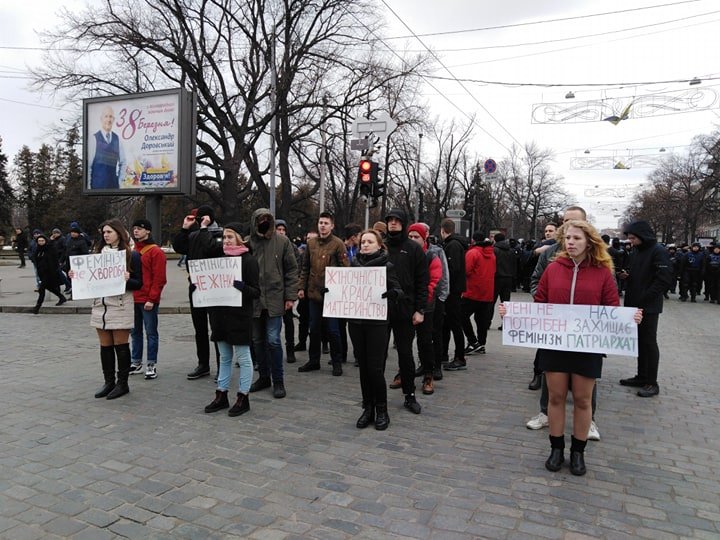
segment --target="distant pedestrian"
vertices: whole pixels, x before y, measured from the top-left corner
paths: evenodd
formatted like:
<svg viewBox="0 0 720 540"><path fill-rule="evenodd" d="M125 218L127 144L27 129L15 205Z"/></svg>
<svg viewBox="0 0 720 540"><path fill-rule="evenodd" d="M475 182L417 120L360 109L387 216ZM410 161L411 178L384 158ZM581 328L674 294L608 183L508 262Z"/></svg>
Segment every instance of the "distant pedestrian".
<svg viewBox="0 0 720 540"><path fill-rule="evenodd" d="M19 227L15 229L15 233L14 248L17 253L19 258L20 264L17 268L24 268L26 265L25 258L25 254L27 250L28 246L28 242L26 233L23 229Z"/></svg>
<svg viewBox="0 0 720 540"><path fill-rule="evenodd" d="M40 280L40 284L38 288L38 297L36 305L33 309L33 313L38 314L45 298L45 291L48 290L57 296L59 300L55 306L63 305L67 300L60 290L61 282L58 270L58 258L54 247L43 233L36 238L37 246L35 256L36 264Z"/></svg>

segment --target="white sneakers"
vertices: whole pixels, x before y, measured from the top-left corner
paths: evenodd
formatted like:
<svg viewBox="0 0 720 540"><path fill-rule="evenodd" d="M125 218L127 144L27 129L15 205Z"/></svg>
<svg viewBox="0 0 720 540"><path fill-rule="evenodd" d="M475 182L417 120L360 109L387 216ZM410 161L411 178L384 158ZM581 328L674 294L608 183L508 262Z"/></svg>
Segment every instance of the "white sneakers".
<svg viewBox="0 0 720 540"><path fill-rule="evenodd" d="M538 430L548 426L548 416L541 412L529 420L526 424L526 428L533 430Z"/></svg>
<svg viewBox="0 0 720 540"><path fill-rule="evenodd" d="M145 373L145 380L149 380L157 378L157 375L156 368L155 364L148 364Z"/></svg>
<svg viewBox="0 0 720 540"><path fill-rule="evenodd" d="M143 367L142 363L136 364L131 362L131 366L129 372L130 375L137 374L139 374L143 372Z"/></svg>
<svg viewBox="0 0 720 540"><path fill-rule="evenodd" d="M538 430L548 426L548 416L541 412L529 420L526 424L527 429ZM587 438L588 440L599 441L600 439L600 434L595 422L591 420L591 422Z"/></svg>

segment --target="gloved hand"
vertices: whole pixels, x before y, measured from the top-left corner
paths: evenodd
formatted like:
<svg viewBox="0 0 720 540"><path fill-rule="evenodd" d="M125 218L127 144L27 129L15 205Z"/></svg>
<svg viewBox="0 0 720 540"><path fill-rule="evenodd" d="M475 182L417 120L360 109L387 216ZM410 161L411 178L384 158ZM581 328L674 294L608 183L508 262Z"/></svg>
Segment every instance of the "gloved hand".
<svg viewBox="0 0 720 540"><path fill-rule="evenodd" d="M322 293L324 294L329 292L329 288L326 287L322 289Z"/></svg>
<svg viewBox="0 0 720 540"><path fill-rule="evenodd" d="M243 281L238 280L234 280L233 283L233 287L240 291L242 291L243 290L245 285Z"/></svg>
<svg viewBox="0 0 720 540"><path fill-rule="evenodd" d="M386 298L393 302L397 300L399 296L399 292L395 289L390 289L382 294L381 296L382 298Z"/></svg>
<svg viewBox="0 0 720 540"><path fill-rule="evenodd" d="M197 288L196 284L195 284L191 282L189 286L189 289L192 294Z"/></svg>

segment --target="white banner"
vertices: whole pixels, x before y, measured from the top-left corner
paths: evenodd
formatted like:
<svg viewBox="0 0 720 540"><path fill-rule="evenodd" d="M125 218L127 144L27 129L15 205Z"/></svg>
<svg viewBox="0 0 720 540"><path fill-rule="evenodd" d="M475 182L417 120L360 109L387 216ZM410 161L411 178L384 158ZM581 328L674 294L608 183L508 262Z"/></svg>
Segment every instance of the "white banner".
<svg viewBox="0 0 720 540"><path fill-rule="evenodd" d="M505 302L507 313L503 320L503 345L570 351L601 353L625 356L637 356L638 342L638 331L634 318L637 308L606 306L576 305L538 303Z"/></svg>
<svg viewBox="0 0 720 540"><path fill-rule="evenodd" d="M126 288L125 274L126 270L126 251L105 251L101 253L85 255L74 255L70 257L70 267L74 274L72 281L72 298L76 300L118 295L123 294Z"/></svg>
<svg viewBox="0 0 720 540"><path fill-rule="evenodd" d="M323 317L340 318L382 320L387 320L387 300L381 296L387 291L386 279L386 266L378 267L325 267L325 287L329 290L325 294L323 306Z"/></svg>
<svg viewBox="0 0 720 540"><path fill-rule="evenodd" d="M194 307L230 306L237 307L242 307L242 293L232 285L235 280L242 281L241 266L242 257L224 257L219 258L192 260L187 261L190 274L190 280L196 287L192 298Z"/></svg>

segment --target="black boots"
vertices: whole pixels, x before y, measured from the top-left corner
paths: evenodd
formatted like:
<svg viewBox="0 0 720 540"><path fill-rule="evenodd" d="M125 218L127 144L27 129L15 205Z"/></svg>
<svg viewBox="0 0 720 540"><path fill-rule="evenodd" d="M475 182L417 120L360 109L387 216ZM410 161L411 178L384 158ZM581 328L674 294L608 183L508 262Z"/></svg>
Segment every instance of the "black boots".
<svg viewBox="0 0 720 540"><path fill-rule="evenodd" d="M587 441L588 440L579 440L572 436L571 439L570 468L570 472L574 475L579 476L585 475L587 471L584 460L584 451Z"/></svg>
<svg viewBox="0 0 720 540"><path fill-rule="evenodd" d="M387 403L377 403L375 409L375 429L381 431L387 429L389 425L390 421L387 410Z"/></svg>
<svg viewBox="0 0 720 540"><path fill-rule="evenodd" d="M115 387L115 354L113 346L101 346L100 351L101 364L105 383L94 395L95 398L102 398L107 396Z"/></svg>
<svg viewBox="0 0 720 540"><path fill-rule="evenodd" d="M545 467L550 471L555 472L559 471L564 460L564 451L565 445L564 436L559 436L555 437L551 435L549 437L551 444L551 453L545 463Z"/></svg>
<svg viewBox="0 0 720 540"><path fill-rule="evenodd" d="M228 412L228 416L233 417L239 416L249 411L250 410L249 399L249 395L238 392L237 395L237 400L235 404L230 408ZM225 392L225 399L227 403L227 392Z"/></svg>
<svg viewBox="0 0 720 540"><path fill-rule="evenodd" d="M339 362L333 362L332 365L332 375L335 376L342 376L343 372L342 368L342 364Z"/></svg>
<svg viewBox="0 0 720 540"><path fill-rule="evenodd" d="M528 385L528 389L534 391L540 389L542 384L542 373L535 373L532 380L531 381Z"/></svg>
<svg viewBox="0 0 720 540"><path fill-rule="evenodd" d="M216 390L215 395L215 399L209 404L204 408L205 413L211 413L219 411L219 410L228 408L229 404L227 395L227 391Z"/></svg>
<svg viewBox="0 0 720 540"><path fill-rule="evenodd" d="M375 407L371 402L370 404L364 403L363 406L363 412L356 422L356 428L362 429L367 427L374 422L375 418Z"/></svg>
<svg viewBox="0 0 720 540"><path fill-rule="evenodd" d="M128 343L114 346L118 369L117 374L117 381L114 387L107 396L107 399L115 399L129 393L128 379L131 365L131 358L130 347Z"/></svg>
<svg viewBox="0 0 720 540"><path fill-rule="evenodd" d="M41 304L36 304L32 309L32 313L35 314L39 314L41 308Z"/></svg>
<svg viewBox="0 0 720 540"><path fill-rule="evenodd" d="M311 371L318 370L320 369L320 365L319 361L315 362L311 361L308 361L307 363L303 365L298 368L298 372L307 372Z"/></svg>
<svg viewBox="0 0 720 540"><path fill-rule="evenodd" d="M289 364L295 363L296 359L294 349L295 348L291 345L286 345L286 362Z"/></svg>
<svg viewBox="0 0 720 540"><path fill-rule="evenodd" d="M249 390L250 394L270 387L272 383L270 377L265 377L261 376L254 382L253 382Z"/></svg>

